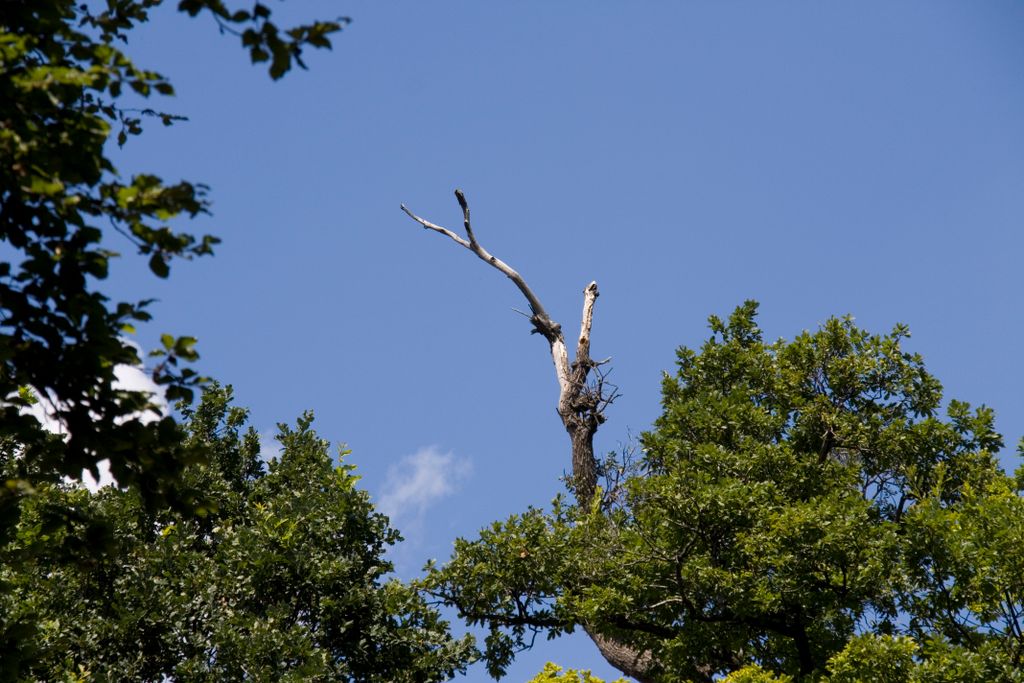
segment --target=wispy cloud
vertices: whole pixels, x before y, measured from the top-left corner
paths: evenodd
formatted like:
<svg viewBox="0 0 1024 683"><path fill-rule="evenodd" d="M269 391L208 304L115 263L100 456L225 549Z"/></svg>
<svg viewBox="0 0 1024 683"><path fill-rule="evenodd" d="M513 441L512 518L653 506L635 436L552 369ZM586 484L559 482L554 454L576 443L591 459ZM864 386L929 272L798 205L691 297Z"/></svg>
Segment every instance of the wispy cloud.
<svg viewBox="0 0 1024 683"><path fill-rule="evenodd" d="M455 493L459 487L471 474L472 465L469 459L456 457L452 452L441 452L437 447L423 447L415 453L405 457L397 464L390 467L377 506L378 510L389 517L396 526L416 527L421 523L428 508L442 499Z"/></svg>

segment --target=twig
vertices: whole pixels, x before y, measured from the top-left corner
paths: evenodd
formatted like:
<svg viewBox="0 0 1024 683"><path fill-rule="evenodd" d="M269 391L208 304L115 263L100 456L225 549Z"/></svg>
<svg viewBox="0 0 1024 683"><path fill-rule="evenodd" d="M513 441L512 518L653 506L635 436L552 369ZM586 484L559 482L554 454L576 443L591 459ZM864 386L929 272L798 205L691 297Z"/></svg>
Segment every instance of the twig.
<svg viewBox="0 0 1024 683"><path fill-rule="evenodd" d="M456 189L454 192L463 212L464 220L464 227L471 245L472 246L477 244L471 225L470 214L470 210L465 195L460 189Z"/></svg>

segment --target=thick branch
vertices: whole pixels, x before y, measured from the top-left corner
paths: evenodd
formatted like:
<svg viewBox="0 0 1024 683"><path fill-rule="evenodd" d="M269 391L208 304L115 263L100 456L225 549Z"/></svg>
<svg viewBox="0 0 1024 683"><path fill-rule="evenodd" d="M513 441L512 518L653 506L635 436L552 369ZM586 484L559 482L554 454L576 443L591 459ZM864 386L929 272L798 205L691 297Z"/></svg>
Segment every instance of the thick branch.
<svg viewBox="0 0 1024 683"><path fill-rule="evenodd" d="M640 651L630 646L585 627L585 631L598 648L605 660L620 671L642 683L654 683L655 679L653 674L654 662L650 651Z"/></svg>

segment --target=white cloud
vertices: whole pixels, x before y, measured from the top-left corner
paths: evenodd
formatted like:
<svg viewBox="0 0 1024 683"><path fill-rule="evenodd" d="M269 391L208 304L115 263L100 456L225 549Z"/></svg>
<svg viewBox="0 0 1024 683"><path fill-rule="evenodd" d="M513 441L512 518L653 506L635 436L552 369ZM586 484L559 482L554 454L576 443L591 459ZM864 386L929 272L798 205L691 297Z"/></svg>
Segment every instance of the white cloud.
<svg viewBox="0 0 1024 683"><path fill-rule="evenodd" d="M117 481L110 472L110 460L105 458L97 463L97 467L100 475L98 482L88 469L82 469L81 481L82 485L91 492L93 493L106 486L117 485Z"/></svg>
<svg viewBox="0 0 1024 683"><path fill-rule="evenodd" d="M442 452L437 448L433 446L422 448L412 455L403 457L399 463L390 467L377 506L378 510L389 517L394 525L400 527L399 520L407 526L417 526L421 523L426 510L435 503L457 491L462 482L470 476L472 469L471 462L464 458L456 458L452 452Z"/></svg>
<svg viewBox="0 0 1024 683"><path fill-rule="evenodd" d="M164 388L156 384L148 374L139 366L119 365L114 368L115 380L113 384L114 388L149 393L153 408L137 415L140 420L147 423L158 420L167 415L169 411ZM66 428L57 415L55 407L49 400L41 399L24 411L35 417L47 431L57 434L66 435ZM88 469L83 469L79 482L93 493L103 486L118 485L110 471L110 463L108 459L98 461L97 466L100 476L98 481ZM66 482L73 483L72 479L65 477Z"/></svg>
<svg viewBox="0 0 1024 683"><path fill-rule="evenodd" d="M150 375L141 368L136 366L118 365L114 369L116 379L113 384L114 388L135 391L146 392L150 394L150 399L156 409L144 413L139 416L142 421L146 423L161 419L169 413L169 407L166 399L165 388L156 384Z"/></svg>
<svg viewBox="0 0 1024 683"><path fill-rule="evenodd" d="M147 423L161 419L169 413L169 409L165 395L165 388L156 384L148 373L138 366L119 365L114 368L115 380L113 384L114 388L149 393L154 408L141 413L138 417L142 422ZM83 469L81 479L82 484L93 493L104 486L117 485L117 482L111 473L109 459L103 459L96 464L101 477L97 481L88 469Z"/></svg>
<svg viewBox="0 0 1024 683"><path fill-rule="evenodd" d="M153 408L136 415L140 420L147 423L161 419L169 413L168 404L165 397L165 388L156 384L142 367L121 364L114 367L115 378L113 388L149 393ZM38 402L23 411L34 416L46 430L56 434L66 434L66 429L57 414L56 406L44 397L39 397Z"/></svg>

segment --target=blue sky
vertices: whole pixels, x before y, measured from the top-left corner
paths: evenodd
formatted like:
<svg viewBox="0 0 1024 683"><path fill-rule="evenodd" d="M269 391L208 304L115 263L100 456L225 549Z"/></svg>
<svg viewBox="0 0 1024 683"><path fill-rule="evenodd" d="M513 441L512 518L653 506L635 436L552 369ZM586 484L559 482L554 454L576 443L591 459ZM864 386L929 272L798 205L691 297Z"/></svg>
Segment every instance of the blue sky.
<svg viewBox="0 0 1024 683"><path fill-rule="evenodd" d="M350 14L354 19L329 52L308 53L309 69L273 83L210 21L195 21L164 10L128 46L138 63L169 75L179 95L158 104L191 120L132 141L115 157L123 173L145 170L211 184L215 214L191 226L224 238L216 257L178 265L167 283L154 282L134 259L123 259L110 284L122 298L158 297L154 321L138 337L148 347L163 330L198 336L202 371L232 385L261 432L314 408L322 436L349 445L368 491L393 513L409 539L394 554L400 574L410 577L427 558L446 558L453 538L555 496L568 463L568 441L555 413L556 384L545 344L512 309L525 306L511 283L450 242L421 229L398 210L400 202L433 221L458 229L461 218L451 190L461 186L469 197L480 242L523 274L556 319L569 329L578 324L582 288L593 278L601 287L593 331L593 356L613 356L613 379L623 392L598 437L598 450L611 450L646 428L658 414L660 373L673 366L675 347L701 343L709 313L724 314L748 297L762 301L761 323L769 338L794 335L834 314L852 314L863 327L882 332L903 321L914 331L908 347L920 351L951 397L992 406L1010 445L1024 433L1020 256L1024 239L1024 4L1015 1L791 2L293 2L271 5L281 19ZM507 680L526 681L548 660L614 677L585 637L542 643L516 663ZM465 680L487 680L478 666Z"/></svg>

